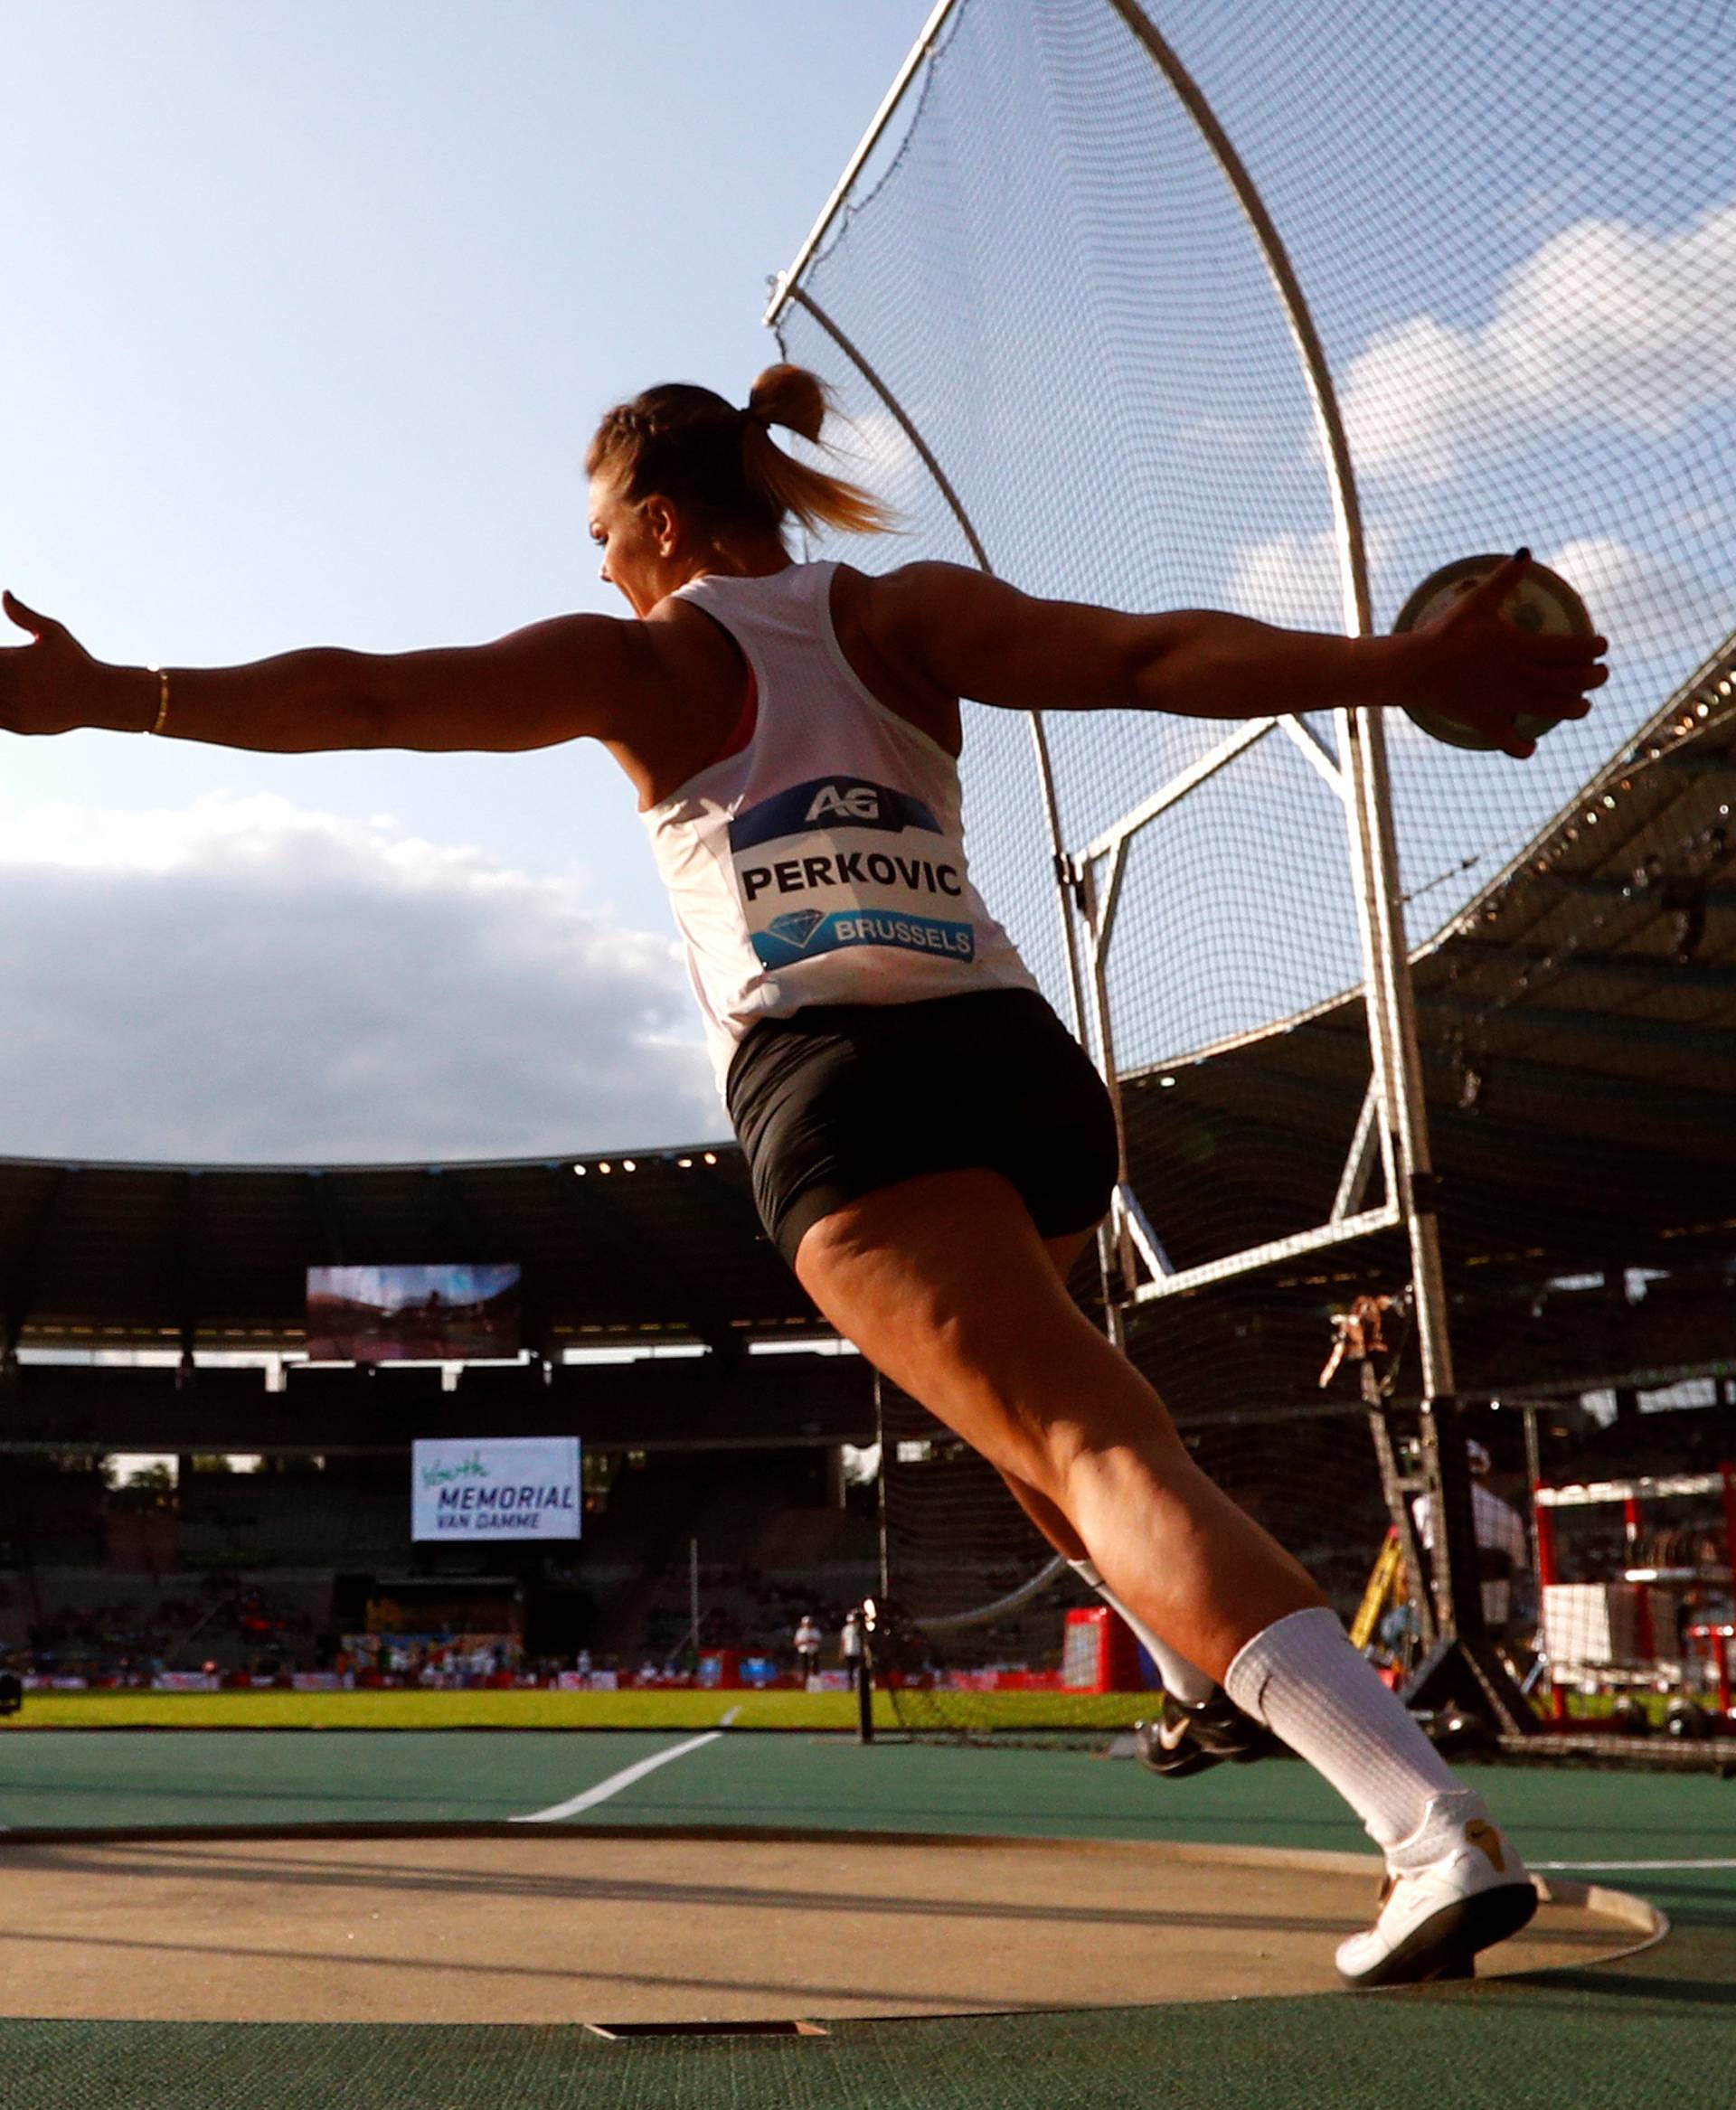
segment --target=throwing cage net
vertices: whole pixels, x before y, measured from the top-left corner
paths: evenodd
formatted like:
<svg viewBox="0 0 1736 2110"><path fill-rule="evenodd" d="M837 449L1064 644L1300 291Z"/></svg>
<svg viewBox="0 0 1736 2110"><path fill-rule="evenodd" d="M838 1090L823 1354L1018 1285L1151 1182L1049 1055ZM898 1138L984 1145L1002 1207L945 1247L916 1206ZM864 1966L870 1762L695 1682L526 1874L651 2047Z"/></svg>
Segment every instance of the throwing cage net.
<svg viewBox="0 0 1736 2110"><path fill-rule="evenodd" d="M1281 692L1249 722L1127 713L969 711L964 772L974 871L1048 992L1118 1089L1127 1163L1098 1280L1106 1320L1165 1397L1203 1463L1303 1557L1350 1617L1410 1491L1398 1441L1382 1478L1367 1415L1446 1395L1531 1405L1641 1472L1672 1448L1662 1414L1601 1416L1599 1402L1710 1384L1727 1406L1736 1127L1728 1120L1736 919L1731 831L1736 314L1736 42L1717 12L1666 0L1517 14L1478 0L1443 23L1398 0L1204 9L1108 0L942 4L769 311L784 353L832 381L854 432L847 467L904 512L906 537L815 548L873 570L925 556L982 565L1033 591L1134 609L1219 607L1291 627L1383 630L1423 577L1455 558L1526 546L1578 588L1611 645L1609 685L1524 763L1441 745L1396 712L1288 713ZM929 1671L974 1674L967 1719L1052 1718L1068 1700L1010 1683L989 1709L983 1681L1061 1674L1071 1579L974 1623L1049 1559L998 1482L920 1426L885 1445L889 1584L936 1621ZM1514 1413L1488 1422L1495 1480L1523 1507L1535 1469ZM1328 1360L1362 1309L1387 1311L1392 1339Z"/></svg>
<svg viewBox="0 0 1736 2110"><path fill-rule="evenodd" d="M1149 1713L1157 1673L1130 1636L1064 1564L1055 1571L1050 1550L986 1462L907 1395L882 1383L881 1493L888 1607L873 1640L876 1673L891 1692L900 1726L913 1734L1097 1742ZM1202 1466L1307 1564L1348 1621L1368 1587L1371 1553L1382 1544L1388 1524L1375 1453L1361 1414L1335 1407L1233 1415L1188 1427L1185 1441ZM1320 1502L1323 1481L1335 1488L1331 1504Z"/></svg>

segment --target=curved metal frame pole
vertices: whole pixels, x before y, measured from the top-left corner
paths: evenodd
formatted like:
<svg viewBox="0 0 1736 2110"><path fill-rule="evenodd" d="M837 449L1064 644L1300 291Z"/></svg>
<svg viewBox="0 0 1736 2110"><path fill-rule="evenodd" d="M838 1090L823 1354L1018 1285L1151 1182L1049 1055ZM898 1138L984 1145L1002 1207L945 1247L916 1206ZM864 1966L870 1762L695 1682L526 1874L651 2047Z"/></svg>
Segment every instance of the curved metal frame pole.
<svg viewBox="0 0 1736 2110"><path fill-rule="evenodd" d="M950 479L887 383L847 334L802 287L792 283L787 289L786 299L802 307L837 345L862 375L920 457L965 538L978 568L990 577L996 575L984 546ZM1042 712L1026 712L1032 730L1039 779L1057 880L1062 876L1064 856L1052 764ZM1072 919L1063 894L1061 903L1061 926L1067 965L1075 1036L1084 1041L1084 1013L1081 972Z"/></svg>
<svg viewBox="0 0 1736 2110"><path fill-rule="evenodd" d="M781 287L777 308L793 302L807 313L858 371L918 454L956 521L979 569L991 577L995 575L984 545L950 479L889 386L852 339L791 275ZM1052 768L1041 712L1028 712L1055 874L1075 1035L1084 1044L1084 1003L1077 940L1064 881L1069 871L1061 839ZM981 1624L1024 1605L1052 1585L1068 1566L1066 1557L1060 1552L1014 1591L984 1606L924 1622L926 1631L943 1632ZM1110 1276L1112 1248L1108 1237L1099 1236L1099 1249L1105 1307L1112 1337L1119 1346L1122 1326ZM1116 1104L1118 1135L1122 1133L1118 1091L1110 1062L1108 1085ZM948 8L938 9L919 51L923 50ZM887 1580L882 1505L881 1556L883 1590ZM882 1501L883 1505L885 1465L882 1429Z"/></svg>
<svg viewBox="0 0 1736 2110"><path fill-rule="evenodd" d="M1113 1106L1118 1148L1118 1186L1112 1210L1097 1235L1099 1267L1108 1333L1117 1348L1125 1348L1124 1297L1117 1294L1117 1274L1129 1290L1135 1278L1123 1197L1129 1192L1123 1107L1109 1034L1107 990L1102 986L1101 947L1097 938L1089 867L1079 872L1066 852L1061 834L1052 761L1042 712L1028 712L1055 875L1075 1038L1088 1050L1084 976L1069 897L1077 899L1091 940L1091 975L1096 995L1099 1067ZM922 436L876 369L837 324L799 283L786 288L786 301L803 307L850 360L892 417L922 461L963 534L980 570L993 577L995 570L958 493Z"/></svg>
<svg viewBox="0 0 1736 2110"><path fill-rule="evenodd" d="M1377 711L1360 709L1337 713L1354 812L1353 843L1359 871L1357 902L1363 950L1372 1055L1386 1133L1384 1154L1390 1171L1396 1160L1410 1248L1425 1396L1451 1393L1454 1382L1437 1220L1429 1190L1431 1169L1421 1071L1400 897L1383 731ZM1289 256L1245 165L1196 83L1135 0L1108 0L1164 76L1211 149L1244 213L1276 287L1304 368L1327 460L1347 636L1366 636L1373 629L1364 536L1350 447L1326 353Z"/></svg>
<svg viewBox="0 0 1736 2110"><path fill-rule="evenodd" d="M967 1612L920 1620L916 1622L925 1634L952 1632L986 1623L1022 1607L1051 1587L1069 1565L1066 1557L1057 1552L1049 1563L1024 1582L1002 1597Z"/></svg>

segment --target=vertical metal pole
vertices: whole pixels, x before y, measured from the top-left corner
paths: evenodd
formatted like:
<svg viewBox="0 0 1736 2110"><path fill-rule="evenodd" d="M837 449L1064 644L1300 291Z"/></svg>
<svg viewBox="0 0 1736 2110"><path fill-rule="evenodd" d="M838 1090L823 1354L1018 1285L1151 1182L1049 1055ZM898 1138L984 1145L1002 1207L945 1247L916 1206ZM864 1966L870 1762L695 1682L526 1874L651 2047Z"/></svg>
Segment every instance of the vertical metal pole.
<svg viewBox="0 0 1736 2110"><path fill-rule="evenodd" d="M1052 766L1044 719L1041 711L1029 713L1039 780L1049 831L1052 863L1060 898L1061 926L1075 1039L1085 1044L1085 1018L1080 966L1071 900L1071 869L1063 846Z"/></svg>
<svg viewBox="0 0 1736 2110"><path fill-rule="evenodd" d="M1736 1464L1727 1460L1719 1468L1721 1482L1721 1498L1726 1533L1725 1559L1736 1577Z"/></svg>
<svg viewBox="0 0 1736 2110"><path fill-rule="evenodd" d="M875 1738L873 1714L873 1681L870 1640L865 1621L859 1615L860 1649L855 1664L858 1724L858 1743L871 1745Z"/></svg>
<svg viewBox="0 0 1736 2110"><path fill-rule="evenodd" d="M1654 1660L1656 1652L1651 1587L1643 1581L1635 1587L1635 1654L1642 1663ZM1643 1537L1644 1512L1639 1496L1631 1493L1623 1499L1624 1530L1628 1565L1630 1568L1639 1565Z"/></svg>
<svg viewBox="0 0 1736 2110"><path fill-rule="evenodd" d="M879 1464L877 1477L877 1516L880 1598L883 1606L891 1597L888 1523L888 1475L892 1458L886 1428L883 1401L883 1380L877 1370L873 1378L873 1396ZM866 1629L864 1624L864 1645L866 1641Z"/></svg>
<svg viewBox="0 0 1736 2110"><path fill-rule="evenodd" d="M1548 1634L1545 1615L1549 1590L1555 1585L1558 1577L1552 1508L1540 1502L1543 1484L1540 1477L1533 1484L1533 1501L1536 1529L1539 1622L1547 1655ZM1552 1717L1560 1724L1568 1720L1567 1693L1554 1661L1549 1660Z"/></svg>
<svg viewBox="0 0 1736 2110"><path fill-rule="evenodd" d="M1525 1446L1526 1483L1530 1494L1530 1540L1533 1560L1533 1572L1541 1591L1542 1578L1541 1510L1535 1499L1536 1490L1542 1484L1541 1444L1537 1426L1537 1416L1542 1409L1535 1403L1526 1402L1523 1408ZM1541 1598L1538 1615L1541 1622Z"/></svg>
<svg viewBox="0 0 1736 2110"><path fill-rule="evenodd" d="M1411 1255L1414 1310L1421 1362L1421 1389L1425 1399L1452 1395L1455 1386L1420 1056L1402 914L1382 722L1375 711L1357 711L1353 786L1361 814L1365 879L1377 978L1369 998L1377 1010L1378 1041L1384 1050L1389 1125L1393 1133L1400 1183L1396 1199L1404 1211Z"/></svg>
<svg viewBox="0 0 1736 2110"><path fill-rule="evenodd" d="M1388 1512L1401 1549L1406 1589L1416 1613L1420 1650L1432 1649L1439 1636L1428 1567L1410 1502L1416 1484L1401 1469L1393 1440L1389 1408L1371 1363L1365 1359L1361 1367L1361 1387Z"/></svg>
<svg viewBox="0 0 1736 2110"><path fill-rule="evenodd" d="M1122 1197L1131 1180L1123 1105L1116 1067L1107 975L1107 953L1109 933L1103 926L1102 904L1098 889L1095 861L1088 858L1076 867L1075 894L1086 936L1086 969L1098 1061L1113 1108L1118 1146L1117 1190L1110 1215L1098 1229L1099 1258L1104 1289L1106 1322L1111 1341L1118 1350L1126 1350L1126 1305L1137 1283L1131 1233ZM1128 844L1124 837L1116 848L1117 877ZM1109 890L1112 899L1119 890L1113 877Z"/></svg>
<svg viewBox="0 0 1736 2110"><path fill-rule="evenodd" d="M1358 714L1344 708L1334 711L1341 764L1349 791L1345 812L1353 897L1356 914L1376 1132L1388 1203L1401 1201L1401 1157L1398 1144L1396 1063L1386 1023L1391 1012L1383 995L1382 944L1374 906L1375 891L1373 876L1375 853L1369 834L1361 783L1366 768L1365 743Z"/></svg>
<svg viewBox="0 0 1736 2110"><path fill-rule="evenodd" d="M1483 1634L1485 1627L1467 1457L1459 1402L1450 1396L1426 1399L1420 1423L1434 1542L1430 1563L1438 1629L1442 1638L1449 1640Z"/></svg>
<svg viewBox="0 0 1736 2110"><path fill-rule="evenodd" d="M1351 779L1358 820L1353 834L1364 936L1371 1047L1385 1117L1384 1148L1392 1198L1404 1210L1410 1243L1417 1324L1426 1396L1451 1394L1454 1386L1424 1107L1382 729L1377 711L1339 711L1340 761ZM1366 549L1348 439L1326 355L1293 264L1252 178L1197 84L1136 0L1109 0L1194 120L1234 193L1262 255L1289 325L1317 418L1335 515L1347 636L1367 636L1373 631Z"/></svg>

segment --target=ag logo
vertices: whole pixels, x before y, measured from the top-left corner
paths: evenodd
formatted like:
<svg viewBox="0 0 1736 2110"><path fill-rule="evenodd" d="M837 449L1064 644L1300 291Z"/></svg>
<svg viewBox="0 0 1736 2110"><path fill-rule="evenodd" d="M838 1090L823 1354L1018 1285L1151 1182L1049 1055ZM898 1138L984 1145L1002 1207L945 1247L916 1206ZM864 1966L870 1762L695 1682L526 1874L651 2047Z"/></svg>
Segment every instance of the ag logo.
<svg viewBox="0 0 1736 2110"><path fill-rule="evenodd" d="M767 928L769 934L798 949L804 947L824 918L824 913L816 909L787 912L772 919Z"/></svg>
<svg viewBox="0 0 1736 2110"><path fill-rule="evenodd" d="M879 795L874 787L861 784L842 791L835 783L821 786L804 817L809 824L829 815L873 823L880 818Z"/></svg>

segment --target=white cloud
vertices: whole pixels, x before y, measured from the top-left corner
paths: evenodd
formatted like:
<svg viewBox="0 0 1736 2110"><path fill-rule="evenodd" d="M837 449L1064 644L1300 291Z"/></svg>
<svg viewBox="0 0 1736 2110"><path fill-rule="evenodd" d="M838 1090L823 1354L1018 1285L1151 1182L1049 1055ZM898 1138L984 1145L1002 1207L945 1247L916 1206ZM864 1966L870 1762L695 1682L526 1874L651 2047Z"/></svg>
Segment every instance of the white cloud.
<svg viewBox="0 0 1736 2110"><path fill-rule="evenodd" d="M1338 530L1335 527L1305 533L1285 532L1242 545L1229 588L1228 607L1260 620L1287 627L1342 632L1346 626ZM1381 576L1401 541L1402 528L1392 521L1364 521L1364 546L1377 596Z"/></svg>
<svg viewBox="0 0 1736 2110"><path fill-rule="evenodd" d="M879 400L871 398L864 405L853 410L837 410L827 419L824 447L813 447L793 439L790 451L835 473L892 480L926 472L903 425Z"/></svg>
<svg viewBox="0 0 1736 2110"><path fill-rule="evenodd" d="M1285 532L1247 545L1241 551L1229 591L1229 607L1261 621L1292 628L1343 630L1344 607L1335 531L1303 534Z"/></svg>
<svg viewBox="0 0 1736 2110"><path fill-rule="evenodd" d="M694 1036L691 997L672 937L618 928L588 906L577 882L514 871L476 849L414 839L386 815L362 820L301 809L280 796L208 795L188 807L131 813L66 806L33 809L0 826L0 880L9 899L0 942L7 1028L0 1047L6 1154L211 1162L379 1161L517 1155L714 1136L726 1126Z"/></svg>
<svg viewBox="0 0 1736 2110"><path fill-rule="evenodd" d="M1712 626L1721 633L1736 622L1736 607L1702 580L1692 579L1660 559L1611 538L1583 538L1565 543L1544 560L1579 590L1596 626L1621 650L1677 645L1684 635Z"/></svg>
<svg viewBox="0 0 1736 2110"><path fill-rule="evenodd" d="M1736 283L1736 205L1726 205L1679 233L1662 234L1606 220L1585 220L1551 237L1514 273L1486 327L1469 330L1416 316L1377 334L1346 372L1342 399L1359 473L1434 485L1452 478L1471 453L1551 429L1594 420L1659 439L1673 435L1703 404L1736 391L1736 331L1730 326L1731 289Z"/></svg>
<svg viewBox="0 0 1736 2110"><path fill-rule="evenodd" d="M1480 349L1476 337L1420 316L1381 334L1351 365L1341 393L1343 413L1359 476L1400 477L1428 485L1446 483L1457 473L1462 448L1499 419L1492 400L1499 391L1491 383L1479 390Z"/></svg>

